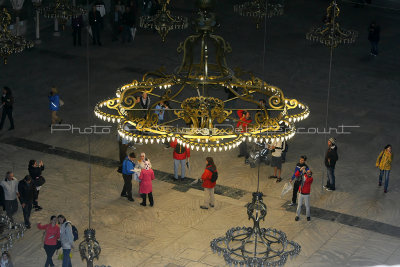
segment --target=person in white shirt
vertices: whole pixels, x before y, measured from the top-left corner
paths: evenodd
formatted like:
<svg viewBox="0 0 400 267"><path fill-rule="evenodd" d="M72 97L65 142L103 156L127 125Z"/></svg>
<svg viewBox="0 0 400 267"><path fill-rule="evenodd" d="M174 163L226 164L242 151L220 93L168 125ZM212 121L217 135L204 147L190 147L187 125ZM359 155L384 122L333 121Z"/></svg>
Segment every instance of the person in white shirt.
<svg viewBox="0 0 400 267"><path fill-rule="evenodd" d="M5 180L1 181L0 185L2 186L4 191L5 203L4 202L6 212L8 217L12 220L14 220L12 216L16 213L18 209L18 205L17 196L19 196L18 189L18 181L14 176L14 174L10 171L6 172L6 176Z"/></svg>
<svg viewBox="0 0 400 267"><path fill-rule="evenodd" d="M272 150L272 154L271 165L274 169L274 175L273 175L268 178L277 178L276 182L278 182L282 181L281 175L282 163L282 152L285 146L285 141L277 140L275 140L269 147L270 150ZM278 177L277 175L278 172Z"/></svg>

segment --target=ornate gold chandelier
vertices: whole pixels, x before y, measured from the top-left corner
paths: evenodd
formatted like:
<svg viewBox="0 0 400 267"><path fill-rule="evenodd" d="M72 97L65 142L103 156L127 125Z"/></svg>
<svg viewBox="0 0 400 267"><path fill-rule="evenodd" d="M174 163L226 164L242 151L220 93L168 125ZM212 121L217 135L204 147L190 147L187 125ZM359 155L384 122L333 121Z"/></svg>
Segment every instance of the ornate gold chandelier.
<svg viewBox="0 0 400 267"><path fill-rule="evenodd" d="M55 0L57 1L51 3L47 6L42 7L38 8L40 14L41 14L46 18L55 18L64 20L64 21L72 18L72 17L81 15L85 13L86 12L83 8L75 6L72 5L70 1L66 0Z"/></svg>
<svg viewBox="0 0 400 267"><path fill-rule="evenodd" d="M259 0L252 0L254 1L245 2L241 4L234 5L234 12L239 14L241 16L253 17L256 21L256 26L258 30L259 27L262 20L266 17L270 18L270 17L283 15L284 11L284 7L283 3L277 1Z"/></svg>
<svg viewBox="0 0 400 267"><path fill-rule="evenodd" d="M337 5L336 0L334 0L327 9L327 13L324 19L324 25L317 27L313 27L306 35L306 39L313 41L319 42L327 46L331 47L336 47L339 43L347 44L354 43L358 35L357 31L350 30L346 30L342 29L337 21L337 19L340 13L340 9Z"/></svg>
<svg viewBox="0 0 400 267"><path fill-rule="evenodd" d="M20 36L13 35L9 30L9 26L11 22L11 16L4 7L0 12L0 57L2 57L4 61L4 64L7 64L7 60L8 56L14 53L19 53L28 48L32 48L34 44L30 41L27 41L24 37Z"/></svg>
<svg viewBox="0 0 400 267"><path fill-rule="evenodd" d="M171 30L178 29L182 30L188 28L188 20L186 17L178 16L172 16L170 10L167 9L167 5L169 4L170 0L157 0L162 7L155 15L151 16L140 16L140 27L147 29L155 29L159 33L164 43L166 36Z"/></svg>
<svg viewBox="0 0 400 267"><path fill-rule="evenodd" d="M277 140L287 140L295 135L295 123L308 117L310 112L308 106L294 99L286 98L282 90L267 83L247 72L239 71L233 71L226 65L225 54L231 52L231 46L220 36L214 35L213 31L216 24L215 14L209 11L214 1L196 1L199 7L198 16L195 20L197 30L195 34L188 37L178 48L178 52L183 52L183 59L181 65L171 74L167 74L163 71L150 72L145 74L141 81L134 81L117 89L116 97L99 102L95 107L94 111L96 116L105 121L118 123L118 131L121 137L138 142L150 143L176 140L193 149L206 151L219 151L233 149L245 140L252 142L265 142ZM242 131L225 122L228 118L237 123L236 110L256 110L253 122L248 124L247 131ZM171 115L166 122L159 121L159 116L155 113L157 105L166 101L179 104L181 108L166 110ZM145 92L155 99L148 108L141 108L139 96ZM225 100L217 96L223 90L230 91L235 97ZM240 108L229 108L224 105L235 99L240 101ZM257 98L267 99L267 106L261 105ZM199 54L195 53L195 49L199 50Z"/></svg>

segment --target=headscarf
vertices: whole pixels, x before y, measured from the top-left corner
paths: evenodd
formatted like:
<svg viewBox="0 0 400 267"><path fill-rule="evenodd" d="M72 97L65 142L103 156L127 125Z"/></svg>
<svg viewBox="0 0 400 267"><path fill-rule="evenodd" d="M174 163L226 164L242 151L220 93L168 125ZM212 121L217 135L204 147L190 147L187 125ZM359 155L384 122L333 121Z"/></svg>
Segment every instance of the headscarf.
<svg viewBox="0 0 400 267"><path fill-rule="evenodd" d="M150 170L151 168L151 164L149 159L146 159L144 162L144 167L146 170Z"/></svg>

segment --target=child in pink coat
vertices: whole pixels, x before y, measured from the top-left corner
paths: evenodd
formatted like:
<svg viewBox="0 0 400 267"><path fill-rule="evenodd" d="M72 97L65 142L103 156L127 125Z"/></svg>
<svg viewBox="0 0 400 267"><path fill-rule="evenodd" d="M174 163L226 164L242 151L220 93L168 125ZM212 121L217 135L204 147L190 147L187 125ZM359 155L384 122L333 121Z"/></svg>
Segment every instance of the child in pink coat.
<svg viewBox="0 0 400 267"><path fill-rule="evenodd" d="M139 192L141 196L143 201L139 204L146 207L146 195L148 195L150 205L152 208L154 204L152 192L152 182L155 178L153 170L151 168L151 164L149 160L145 158L144 165L144 169L141 170L139 178L140 182L139 188Z"/></svg>

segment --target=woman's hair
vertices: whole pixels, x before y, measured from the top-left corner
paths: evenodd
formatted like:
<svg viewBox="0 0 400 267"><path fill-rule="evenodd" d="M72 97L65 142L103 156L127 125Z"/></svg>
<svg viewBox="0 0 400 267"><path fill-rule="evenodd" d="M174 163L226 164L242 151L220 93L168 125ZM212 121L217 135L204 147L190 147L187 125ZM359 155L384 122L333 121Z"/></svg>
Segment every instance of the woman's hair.
<svg viewBox="0 0 400 267"><path fill-rule="evenodd" d="M51 89L51 92L54 94L58 94L58 90L57 87L53 86Z"/></svg>
<svg viewBox="0 0 400 267"><path fill-rule="evenodd" d="M51 221L55 218L57 218L57 216L53 215L50 217L50 221Z"/></svg>
<svg viewBox="0 0 400 267"><path fill-rule="evenodd" d="M208 166L211 165L215 170L216 168L214 161L212 157L207 157L206 160L208 163L207 167Z"/></svg>
<svg viewBox="0 0 400 267"><path fill-rule="evenodd" d="M13 95L12 94L11 89L9 87L5 86L2 88L6 91L6 95L9 96Z"/></svg>
<svg viewBox="0 0 400 267"><path fill-rule="evenodd" d="M389 144L387 144L384 148L385 150L390 147L393 147Z"/></svg>
<svg viewBox="0 0 400 267"><path fill-rule="evenodd" d="M37 160L33 160L33 159L29 161L29 163L28 168L34 165L36 161Z"/></svg>
<svg viewBox="0 0 400 267"><path fill-rule="evenodd" d="M59 216L58 214L58 218L62 218L64 223L66 220L66 218L64 216L60 214Z"/></svg>

